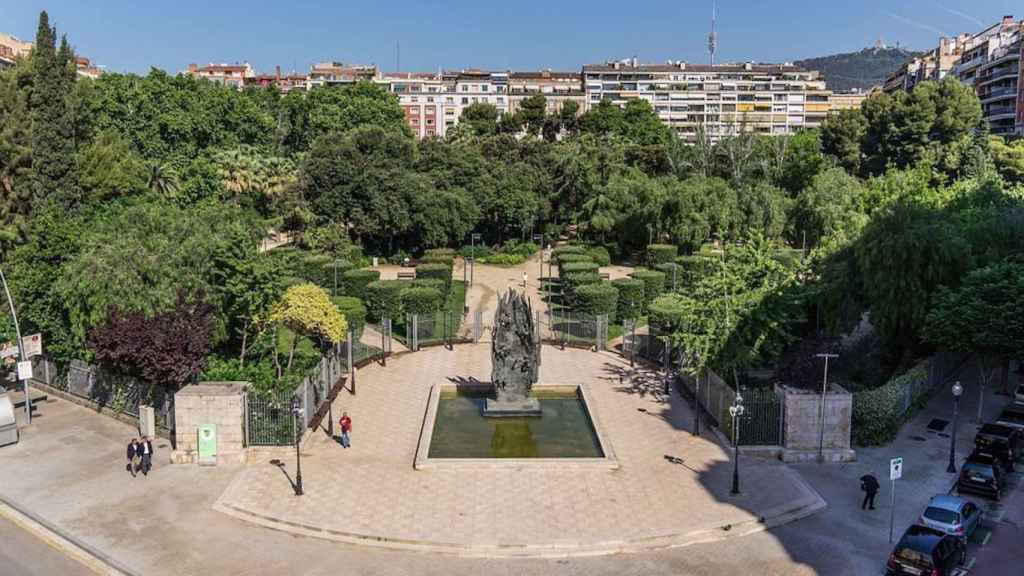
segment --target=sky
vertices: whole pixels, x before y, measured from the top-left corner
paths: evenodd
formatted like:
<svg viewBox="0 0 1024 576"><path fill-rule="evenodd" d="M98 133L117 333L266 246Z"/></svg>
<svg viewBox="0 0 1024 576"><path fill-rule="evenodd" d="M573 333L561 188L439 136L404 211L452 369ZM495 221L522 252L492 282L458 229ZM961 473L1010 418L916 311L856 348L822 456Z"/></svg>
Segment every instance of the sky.
<svg viewBox="0 0 1024 576"><path fill-rule="evenodd" d="M533 69L578 70L584 64L631 57L650 63L668 59L707 62L707 38L711 17L711 0L638 0L634 1L520 0L497 2L450 0L320 0L166 0L0 0L0 30L27 40L34 38L39 11L46 9L59 34L67 34L76 52L111 71L146 73L152 66L177 73L191 63L249 62L260 72L307 70L311 63L330 60L361 64L377 64L383 71L428 71L469 68L526 70ZM1008 14L1024 17L1024 4L1017 0L718 0L718 61L784 62L809 57L860 50L881 38L886 44L925 50L936 45L938 36L978 30Z"/></svg>

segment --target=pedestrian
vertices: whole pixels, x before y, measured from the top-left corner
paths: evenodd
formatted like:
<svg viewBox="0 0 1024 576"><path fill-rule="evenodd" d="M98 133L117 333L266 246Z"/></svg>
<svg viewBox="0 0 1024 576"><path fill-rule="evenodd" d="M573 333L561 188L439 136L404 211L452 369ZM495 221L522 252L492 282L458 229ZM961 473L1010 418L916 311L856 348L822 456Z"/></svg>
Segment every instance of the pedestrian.
<svg viewBox="0 0 1024 576"><path fill-rule="evenodd" d="M868 509L875 510L874 500L880 486L880 485L877 479L874 475L869 473L861 477L861 490L865 492L865 496L862 502L861 510Z"/></svg>
<svg viewBox="0 0 1024 576"><path fill-rule="evenodd" d="M134 478L136 476L137 456L137 452L138 442L137 438L132 438L130 442L128 443L126 453L127 461L126 468Z"/></svg>
<svg viewBox="0 0 1024 576"><path fill-rule="evenodd" d="M346 414L348 413L344 411L339 421L341 429L341 443L344 448L350 447L351 443L350 435L352 428L352 423L351 418Z"/></svg>
<svg viewBox="0 0 1024 576"><path fill-rule="evenodd" d="M139 444L138 452L140 452L142 461L141 468L144 476L147 476L152 466L152 459L153 449L150 437L143 437L142 441Z"/></svg>

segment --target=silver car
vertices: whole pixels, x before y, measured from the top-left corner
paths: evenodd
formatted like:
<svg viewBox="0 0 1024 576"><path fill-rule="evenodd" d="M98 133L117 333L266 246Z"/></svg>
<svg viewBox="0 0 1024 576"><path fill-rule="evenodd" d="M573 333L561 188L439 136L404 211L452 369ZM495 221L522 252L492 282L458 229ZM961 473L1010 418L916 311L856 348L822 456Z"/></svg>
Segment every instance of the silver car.
<svg viewBox="0 0 1024 576"><path fill-rule="evenodd" d="M965 540L978 528L982 514L980 508L972 502L963 498L949 495L936 495L930 501L927 507L918 520L918 524L952 535L957 536Z"/></svg>

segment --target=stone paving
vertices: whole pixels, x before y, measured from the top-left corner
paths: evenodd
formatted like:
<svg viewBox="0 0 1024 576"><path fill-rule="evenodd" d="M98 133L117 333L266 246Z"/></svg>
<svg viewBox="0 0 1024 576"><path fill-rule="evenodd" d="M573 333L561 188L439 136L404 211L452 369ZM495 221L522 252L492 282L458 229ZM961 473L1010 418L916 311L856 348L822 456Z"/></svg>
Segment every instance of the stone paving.
<svg viewBox="0 0 1024 576"><path fill-rule="evenodd" d="M412 468L429 391L434 383L470 378L488 381L490 369L489 344L427 349L393 357L385 368L374 364L360 371L358 395L340 395L333 409L336 418L346 410L354 421L353 447L346 450L323 432L315 435L304 444L302 462L305 496L293 496L288 476L294 474L294 459L289 459L285 470L266 462L245 467L214 505L221 512L279 530L366 545L453 553L470 556L565 556L600 554L677 546L747 533L803 516L823 507L825 502L788 467L775 462L745 458L741 465L743 495L729 496L732 468L728 451L709 436L692 437L690 413L677 393L665 398L659 376L641 367L635 369L613 354L543 347L540 385L588 383L593 417L599 420L622 466L619 470L557 469L472 469L416 471Z"/></svg>

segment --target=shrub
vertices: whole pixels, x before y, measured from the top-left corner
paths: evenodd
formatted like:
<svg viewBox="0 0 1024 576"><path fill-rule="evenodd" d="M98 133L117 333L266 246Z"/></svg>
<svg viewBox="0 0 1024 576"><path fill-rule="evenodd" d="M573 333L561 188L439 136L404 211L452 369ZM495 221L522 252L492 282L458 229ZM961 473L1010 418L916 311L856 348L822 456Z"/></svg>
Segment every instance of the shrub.
<svg viewBox="0 0 1024 576"><path fill-rule="evenodd" d="M450 290L452 279L452 268L446 264L436 263L425 263L416 267L416 277L423 279L436 279L440 280L444 283L443 292L445 296Z"/></svg>
<svg viewBox="0 0 1024 576"><path fill-rule="evenodd" d="M333 258L326 254L304 254L299 261L298 275L306 280L323 288L330 289L333 285L333 271L327 267L333 263Z"/></svg>
<svg viewBox="0 0 1024 576"><path fill-rule="evenodd" d="M663 293L665 284L665 274L659 271L644 269L639 269L630 274L633 278L644 282L644 296L645 308L649 308L649 305L659 296Z"/></svg>
<svg viewBox="0 0 1024 576"><path fill-rule="evenodd" d="M563 264L560 268L560 275L567 275L584 272L591 272L597 274L599 270L599 268L597 264L591 261L581 262L571 262Z"/></svg>
<svg viewBox="0 0 1024 576"><path fill-rule="evenodd" d="M670 262L668 263L658 264L655 269L665 275L665 289L669 291L673 290L673 281L675 281L675 287L678 291L679 286L683 284L682 278L683 272L684 274L683 268L674 262Z"/></svg>
<svg viewBox="0 0 1024 576"><path fill-rule="evenodd" d="M679 265L682 273L682 281L676 283L684 288L693 286L697 280L711 273L715 265L720 265L720 259L704 254L688 255L680 256L675 259L675 263Z"/></svg>
<svg viewBox="0 0 1024 576"><path fill-rule="evenodd" d="M928 378L928 360L924 360L905 373L892 379L880 387L853 393L852 404L852 441L858 445L877 445L887 443L895 437L902 423L911 417L927 400L932 389L926 385ZM908 394L910 407L905 413L903 410Z"/></svg>
<svg viewBox="0 0 1024 576"><path fill-rule="evenodd" d="M660 296L650 303L648 311L649 324L653 334L664 335L670 334L678 327L683 315L685 311L685 305L681 296L676 294L666 294Z"/></svg>
<svg viewBox="0 0 1024 576"><path fill-rule="evenodd" d="M574 253L565 253L558 255L552 255L559 266L565 264L575 262L593 262L592 258L585 254L572 252Z"/></svg>
<svg viewBox="0 0 1024 576"><path fill-rule="evenodd" d="M575 292L578 287L589 284L595 284L601 281L599 275L595 272L579 272L568 274L562 278L562 290L564 303L571 306L575 303Z"/></svg>
<svg viewBox="0 0 1024 576"><path fill-rule="evenodd" d="M525 259L530 257L537 252L539 248L538 245L531 242L521 242L513 240L510 240L503 245L499 252L507 254L515 254L521 256Z"/></svg>
<svg viewBox="0 0 1024 576"><path fill-rule="evenodd" d="M360 299L348 296L337 296L332 298L332 301L339 310L345 316L350 330L354 335L356 342L361 338L366 322L367 312L366 307Z"/></svg>
<svg viewBox="0 0 1024 576"><path fill-rule="evenodd" d="M521 255L512 253L495 253L488 256L479 258L478 261L481 263L502 266L513 266L521 264L527 259Z"/></svg>
<svg viewBox="0 0 1024 576"><path fill-rule="evenodd" d="M591 284L585 284L577 287L574 294L574 308L578 311L586 314L599 315L607 315L609 322L615 322L618 299L618 290L611 282L600 282Z"/></svg>
<svg viewBox="0 0 1024 576"><path fill-rule="evenodd" d="M676 245L662 244L651 244L647 246L647 262L649 266L654 267L660 264L673 262L678 255L678 249Z"/></svg>
<svg viewBox="0 0 1024 576"><path fill-rule="evenodd" d="M443 280L436 278L417 278L412 281L411 287L416 288L431 288L437 290L442 293L444 292L445 284Z"/></svg>
<svg viewBox="0 0 1024 576"><path fill-rule="evenodd" d="M618 291L617 316L620 319L635 319L641 316L644 302L644 289L645 283L641 280L630 278L622 278L611 281Z"/></svg>
<svg viewBox="0 0 1024 576"><path fill-rule="evenodd" d="M380 272L377 270L355 269L346 271L342 276L343 280L343 291L344 295L355 297L365 301L366 295L366 288L369 283L376 281L380 279Z"/></svg>
<svg viewBox="0 0 1024 576"><path fill-rule="evenodd" d="M474 256L478 259L490 256L494 253L490 248L484 245L478 244L474 246L472 245L467 245L460 248L459 252L461 256L466 257Z"/></svg>
<svg viewBox="0 0 1024 576"><path fill-rule="evenodd" d="M442 307L443 302L442 293L438 290L434 288L418 287L411 287L404 290L401 295L403 309L406 314L429 314L439 311Z"/></svg>
<svg viewBox="0 0 1024 576"><path fill-rule="evenodd" d="M582 245L570 244L558 246L552 249L552 254L556 259L564 254L578 254L582 255L586 253L586 247Z"/></svg>
<svg viewBox="0 0 1024 576"><path fill-rule="evenodd" d="M425 256L419 261L423 264L444 264L450 268L454 266L454 257L450 256L438 255L433 255L429 256Z"/></svg>
<svg viewBox="0 0 1024 576"><path fill-rule="evenodd" d="M454 258L456 254L455 250L450 248L432 248L424 251L424 258L437 257L441 257Z"/></svg>
<svg viewBox="0 0 1024 576"><path fill-rule="evenodd" d="M608 250L602 246L597 246L587 249L586 254L588 256L596 263L600 266L609 266L611 262L611 257Z"/></svg>
<svg viewBox="0 0 1024 576"><path fill-rule="evenodd" d="M394 320L400 318L402 313L402 292L410 285L406 282L395 280L378 280L369 283L366 287L366 295L365 300L369 318L374 321L379 321L386 318Z"/></svg>
<svg viewBox="0 0 1024 576"><path fill-rule="evenodd" d="M325 270L327 285L333 290L337 284L337 291L341 292L343 288L343 276L345 272L354 269L354 264L347 260L343 259L333 259L325 265Z"/></svg>

